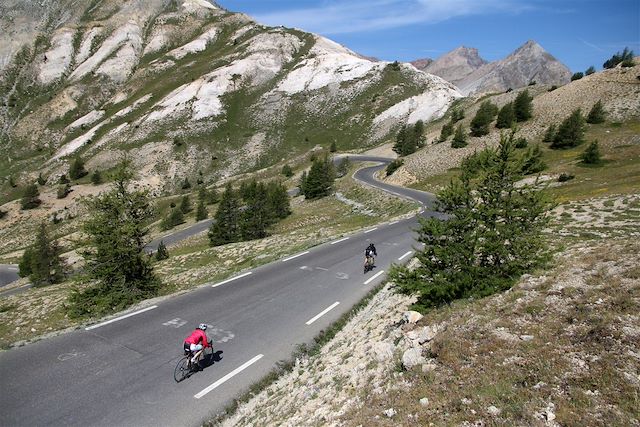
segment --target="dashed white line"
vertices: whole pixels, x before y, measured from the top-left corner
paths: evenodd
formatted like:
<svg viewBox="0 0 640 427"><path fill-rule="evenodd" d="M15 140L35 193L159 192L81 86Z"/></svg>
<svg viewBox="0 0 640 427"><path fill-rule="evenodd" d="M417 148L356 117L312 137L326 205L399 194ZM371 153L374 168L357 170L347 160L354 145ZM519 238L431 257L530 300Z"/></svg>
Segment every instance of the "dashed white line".
<svg viewBox="0 0 640 427"><path fill-rule="evenodd" d="M330 306L308 321L307 320L306 325L310 325L334 308L338 305L339 305L339 302L336 302Z"/></svg>
<svg viewBox="0 0 640 427"><path fill-rule="evenodd" d="M380 271L366 281L365 280L364 285L368 285L370 283L378 277L384 273L384 270L382 270Z"/></svg>
<svg viewBox="0 0 640 427"><path fill-rule="evenodd" d="M252 274L252 272L249 272L242 274L218 283L211 286L213 288L226 284L230 282L247 276Z"/></svg>
<svg viewBox="0 0 640 427"><path fill-rule="evenodd" d="M369 233L378 229L378 227L377 227L370 229L364 232L364 234L365 234Z"/></svg>
<svg viewBox="0 0 640 427"><path fill-rule="evenodd" d="M95 329L108 324L116 322L120 320L140 314L144 312L149 311L158 307L157 305L154 305L141 310L124 315L101 323L90 326L85 328L86 331L90 330Z"/></svg>
<svg viewBox="0 0 640 427"><path fill-rule="evenodd" d="M250 360L226 375L198 393L194 395L194 398L199 399L207 394L227 381L231 378L250 366L259 360L265 355L259 354Z"/></svg>
<svg viewBox="0 0 640 427"><path fill-rule="evenodd" d="M345 241L349 239L349 237L345 237L345 238L332 242L331 241L331 245L332 245Z"/></svg>
<svg viewBox="0 0 640 427"><path fill-rule="evenodd" d="M388 225L394 225L399 223L399 221L395 221L388 223Z"/></svg>
<svg viewBox="0 0 640 427"><path fill-rule="evenodd" d="M300 253L290 257L282 260L282 262L286 262L299 257L305 255L309 253L309 251L305 251L305 252Z"/></svg>
<svg viewBox="0 0 640 427"><path fill-rule="evenodd" d="M403 255L402 256L398 258L398 260L402 260L413 253L413 251L409 251Z"/></svg>

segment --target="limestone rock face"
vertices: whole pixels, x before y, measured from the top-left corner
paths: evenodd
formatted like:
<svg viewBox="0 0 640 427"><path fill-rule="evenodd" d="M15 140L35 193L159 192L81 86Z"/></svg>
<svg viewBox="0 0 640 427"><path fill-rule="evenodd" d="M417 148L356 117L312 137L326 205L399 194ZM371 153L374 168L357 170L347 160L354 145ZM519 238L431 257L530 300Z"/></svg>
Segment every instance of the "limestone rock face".
<svg viewBox="0 0 640 427"><path fill-rule="evenodd" d="M472 48L461 46L431 62L421 67L417 66L422 64L419 59L418 65L413 64L418 68L428 73L436 75L456 85L466 77L482 66L489 62L480 57L476 48Z"/></svg>

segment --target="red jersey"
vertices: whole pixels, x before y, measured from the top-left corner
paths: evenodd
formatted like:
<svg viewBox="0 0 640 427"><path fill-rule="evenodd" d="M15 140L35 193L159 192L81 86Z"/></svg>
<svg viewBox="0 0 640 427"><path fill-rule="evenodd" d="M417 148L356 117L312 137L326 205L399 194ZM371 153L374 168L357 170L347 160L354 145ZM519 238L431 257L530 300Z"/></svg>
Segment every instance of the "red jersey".
<svg viewBox="0 0 640 427"><path fill-rule="evenodd" d="M191 344L197 344L202 343L204 348L209 346L208 342L207 337L204 331L200 329L197 329L193 331L193 332L186 340L185 338L185 342Z"/></svg>

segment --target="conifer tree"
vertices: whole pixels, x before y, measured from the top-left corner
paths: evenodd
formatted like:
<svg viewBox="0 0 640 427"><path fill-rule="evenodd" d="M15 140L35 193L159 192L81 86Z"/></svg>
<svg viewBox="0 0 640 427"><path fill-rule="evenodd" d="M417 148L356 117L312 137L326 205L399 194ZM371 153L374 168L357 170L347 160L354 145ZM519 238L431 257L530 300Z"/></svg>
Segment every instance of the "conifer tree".
<svg viewBox="0 0 640 427"><path fill-rule="evenodd" d="M587 117L586 122L591 124L595 124L604 123L606 114L601 101L599 100L594 104Z"/></svg>
<svg viewBox="0 0 640 427"><path fill-rule="evenodd" d="M294 173L293 172L292 168L287 164L285 164L282 168L282 172L281 170L282 175L283 175L288 178L292 177Z"/></svg>
<svg viewBox="0 0 640 427"><path fill-rule="evenodd" d="M445 142L454 132L454 125L452 122L448 122L442 127L440 135L438 141L441 142Z"/></svg>
<svg viewBox="0 0 640 427"><path fill-rule="evenodd" d="M503 135L498 149L486 149L477 159L490 159L477 168L478 162L464 162L460 177L451 181L448 187L438 194L438 210L446 214L448 218L445 222L433 217L422 221L418 239L425 247L416 253L419 263L416 268L394 267L390 276L401 292L418 296L414 308L421 311L449 303L457 298L480 297L509 288L519 276L544 263L549 258L543 231L548 221L550 205L543 193L530 186L517 185L522 176L514 145L513 134L509 139Z"/></svg>
<svg viewBox="0 0 640 427"><path fill-rule="evenodd" d="M246 206L244 211L242 212L239 226L242 240L252 240L266 237L269 226L274 222L275 214L271 211L266 186L253 180L246 187L243 195Z"/></svg>
<svg viewBox="0 0 640 427"><path fill-rule="evenodd" d="M335 171L333 165L327 155L322 159L316 159L313 163L304 184L305 188L304 193L306 199L315 199L327 196L332 192L335 175Z"/></svg>
<svg viewBox="0 0 640 427"><path fill-rule="evenodd" d="M329 152L333 153L337 151L337 147L335 142L332 142L330 146Z"/></svg>
<svg viewBox="0 0 640 427"><path fill-rule="evenodd" d="M298 185L300 192L300 194L305 195L306 184L307 180L307 172L305 171L303 171Z"/></svg>
<svg viewBox="0 0 640 427"><path fill-rule="evenodd" d="M161 261L169 258L169 254L167 249L166 246L162 240L161 240L158 246L155 257L157 261Z"/></svg>
<svg viewBox="0 0 640 427"><path fill-rule="evenodd" d="M97 315L120 310L142 299L148 298L156 295L160 287L160 282L153 273L149 258L143 250L147 242L148 228L146 224L153 214L148 191L130 189L132 174L129 161L125 159L118 167L114 175L114 182L111 190L86 201L89 218L84 225L84 231L90 239L90 248L82 254L86 261L85 278L91 285L85 288L75 290L70 297L69 313L73 318L89 314Z"/></svg>
<svg viewBox="0 0 640 427"><path fill-rule="evenodd" d="M462 125L459 125L456 129L452 142L451 147L454 148L461 148L467 146L467 138L466 134Z"/></svg>
<svg viewBox="0 0 640 427"><path fill-rule="evenodd" d="M396 142L393 147L393 151L397 153L398 155L403 156L406 150L407 142L407 125L402 125L396 137Z"/></svg>
<svg viewBox="0 0 640 427"><path fill-rule="evenodd" d="M543 171L547 166L542 158L543 154L541 149L539 145L535 145L533 148L529 147L526 152L525 152L521 161L522 163L522 171L523 175L527 175L537 173Z"/></svg>
<svg viewBox="0 0 640 427"><path fill-rule="evenodd" d="M71 165L69 171L69 176L72 180L76 180L82 178L88 174L84 167L84 162L80 156L76 156L73 163Z"/></svg>
<svg viewBox="0 0 640 427"><path fill-rule="evenodd" d="M286 189L283 185L278 182L272 182L267 185L267 197L269 208L275 219L283 219L291 214L290 199Z"/></svg>
<svg viewBox="0 0 640 427"><path fill-rule="evenodd" d="M38 177L37 180L38 184L42 186L46 184L46 180L43 176L41 172L40 172Z"/></svg>
<svg viewBox="0 0 640 427"><path fill-rule="evenodd" d="M336 169L336 173L338 177L342 177L346 175L347 174L350 167L351 167L351 163L348 156L341 159Z"/></svg>
<svg viewBox="0 0 640 427"><path fill-rule="evenodd" d="M598 141L596 140L591 143L581 155L580 158L582 163L592 165L598 165L602 163L601 155L599 149Z"/></svg>
<svg viewBox="0 0 640 427"><path fill-rule="evenodd" d="M95 170L93 174L91 176L91 181L94 185L98 185L102 183L102 177L100 171L96 170Z"/></svg>
<svg viewBox="0 0 640 427"><path fill-rule="evenodd" d="M184 181L182 183L181 188L184 190L191 188L191 185L189 180L188 177L185 177Z"/></svg>
<svg viewBox="0 0 640 427"><path fill-rule="evenodd" d="M39 198L39 192L36 184L29 184L25 189L23 195L21 199L21 210L27 210L37 208L41 204L41 200Z"/></svg>
<svg viewBox="0 0 640 427"><path fill-rule="evenodd" d="M487 135L489 132L489 127L494 118L497 113L497 107L489 101L484 101L481 105L479 109L470 124L470 131L471 135L477 137Z"/></svg>
<svg viewBox="0 0 640 427"><path fill-rule="evenodd" d="M163 220L160 227L164 230L168 230L173 228L176 226L185 222L184 218L184 214L180 208L173 208L167 215Z"/></svg>
<svg viewBox="0 0 640 427"><path fill-rule="evenodd" d="M551 148L563 148L574 147L583 143L584 142L585 122L580 109L575 109L572 114L563 121L556 132L553 143L551 144Z"/></svg>
<svg viewBox="0 0 640 427"><path fill-rule="evenodd" d="M20 271L20 275L24 277L28 276L33 285L37 287L44 286L61 282L64 278L64 265L60 256L61 251L56 241L50 238L44 221L39 227L35 242L25 251L19 265Z"/></svg>
<svg viewBox="0 0 640 427"><path fill-rule="evenodd" d="M208 235L211 246L216 246L239 241L241 237L239 228L240 220L240 202L230 183L228 183L223 194L212 224L209 230Z"/></svg>
<svg viewBox="0 0 640 427"><path fill-rule="evenodd" d="M528 90L525 90L519 93L514 102L513 106L515 117L517 122L523 122L529 120L533 115L533 106L532 102L533 98L529 94Z"/></svg>
<svg viewBox="0 0 640 427"><path fill-rule="evenodd" d="M66 174L62 174L59 178L59 183L62 184L66 184L70 183L69 179L68 179Z"/></svg>
<svg viewBox="0 0 640 427"><path fill-rule="evenodd" d="M191 201L189 195L184 195L181 200L180 206L180 210L183 214L187 214L193 210L191 203Z"/></svg>
<svg viewBox="0 0 640 427"><path fill-rule="evenodd" d="M588 76L595 73L596 71L594 66L590 66L585 72L585 75Z"/></svg>
<svg viewBox="0 0 640 427"><path fill-rule="evenodd" d="M197 206L196 215L196 221L200 221L208 218L208 211L207 211L205 203L203 199L200 199Z"/></svg>
<svg viewBox="0 0 640 427"><path fill-rule="evenodd" d="M510 102L504 105L499 111L496 123L496 128L501 129L505 129L511 128L516 121L515 112L514 113L513 103Z"/></svg>
<svg viewBox="0 0 640 427"><path fill-rule="evenodd" d="M553 142L556 134L556 125L554 124L550 124L545 133L543 137L543 142L549 143Z"/></svg>

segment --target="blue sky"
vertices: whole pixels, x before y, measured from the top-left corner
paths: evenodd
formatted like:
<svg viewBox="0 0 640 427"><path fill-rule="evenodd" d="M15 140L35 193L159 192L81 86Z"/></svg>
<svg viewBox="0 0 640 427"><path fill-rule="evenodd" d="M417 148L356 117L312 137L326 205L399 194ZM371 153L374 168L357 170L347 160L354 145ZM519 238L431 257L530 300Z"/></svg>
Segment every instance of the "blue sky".
<svg viewBox="0 0 640 427"><path fill-rule="evenodd" d="M219 0L218 4L229 10L248 14L262 24L294 27L326 36L361 54L388 60L408 61L426 57L435 58L461 45L478 48L480 56L489 61L503 58L528 40L533 39L573 71L583 71L591 65L600 70L603 62L627 46L640 56L640 0L349 0Z"/></svg>

